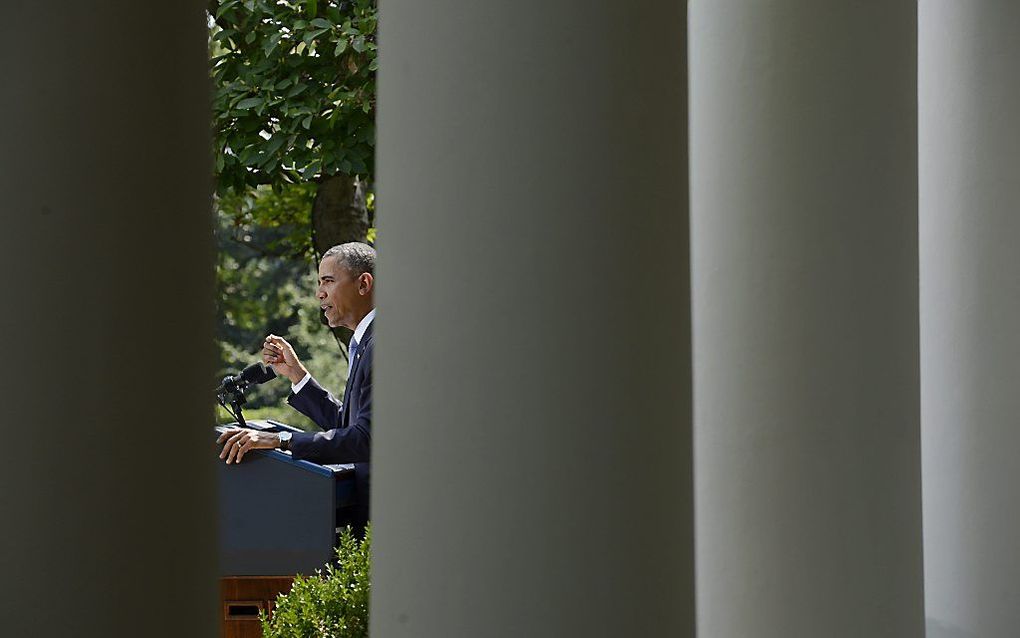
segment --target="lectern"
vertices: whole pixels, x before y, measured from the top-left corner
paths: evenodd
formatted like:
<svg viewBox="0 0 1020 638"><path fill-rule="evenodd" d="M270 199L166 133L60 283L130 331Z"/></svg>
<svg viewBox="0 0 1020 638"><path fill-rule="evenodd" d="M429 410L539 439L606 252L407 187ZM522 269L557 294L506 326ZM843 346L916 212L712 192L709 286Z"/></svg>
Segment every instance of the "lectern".
<svg viewBox="0 0 1020 638"><path fill-rule="evenodd" d="M322 465L292 458L289 453L278 450L254 450L245 454L242 462L230 465L220 462L218 472L219 572L221 576L222 619L221 634L222 638L261 637L258 611L272 612L272 601L278 593L288 590L294 574L311 574L333 560L339 531L348 523L354 492L354 465ZM276 421L248 421L247 427L271 432L300 430ZM234 426L216 427L216 436L226 429Z"/></svg>

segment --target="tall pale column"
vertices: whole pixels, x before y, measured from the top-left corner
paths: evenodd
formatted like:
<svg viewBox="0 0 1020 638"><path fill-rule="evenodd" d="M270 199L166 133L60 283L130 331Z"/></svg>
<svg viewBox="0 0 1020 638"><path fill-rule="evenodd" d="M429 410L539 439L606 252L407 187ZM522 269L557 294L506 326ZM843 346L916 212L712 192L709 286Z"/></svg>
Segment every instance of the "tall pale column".
<svg viewBox="0 0 1020 638"><path fill-rule="evenodd" d="M0 154L0 322L3 338L0 486L0 634L13 637L212 637L216 630L214 475L215 448L211 442L212 282L207 44L202 2L136 3L28 2L5 2L0 27L0 126L3 150Z"/></svg>
<svg viewBox="0 0 1020 638"><path fill-rule="evenodd" d="M692 2L690 13L691 183L698 627L701 638L920 638L923 634L919 419L916 154L916 11L914 2L705 1Z"/></svg>
<svg viewBox="0 0 1020 638"><path fill-rule="evenodd" d="M693 605L684 3L636 2L626 6L575 0L547 3L396 0L382 3L378 181L380 230L379 303L373 481L373 635L383 638L693 636Z"/></svg>
<svg viewBox="0 0 1020 638"><path fill-rule="evenodd" d="M1020 626L1020 504L1016 498L1020 478L1020 252L1020 74L1020 6L1009 2L961 2L924 0L919 9L920 270L926 601L929 638L1011 638Z"/></svg>

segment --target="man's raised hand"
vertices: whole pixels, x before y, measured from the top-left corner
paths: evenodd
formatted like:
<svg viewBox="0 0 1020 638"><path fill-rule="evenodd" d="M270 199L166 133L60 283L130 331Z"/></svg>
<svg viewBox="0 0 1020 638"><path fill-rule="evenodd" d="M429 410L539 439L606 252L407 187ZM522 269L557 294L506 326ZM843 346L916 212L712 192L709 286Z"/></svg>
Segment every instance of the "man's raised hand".
<svg viewBox="0 0 1020 638"><path fill-rule="evenodd" d="M262 354L263 362L272 367L277 374L287 377L293 385L300 382L308 372L298 358L291 344L281 337L272 334L267 336L263 345Z"/></svg>

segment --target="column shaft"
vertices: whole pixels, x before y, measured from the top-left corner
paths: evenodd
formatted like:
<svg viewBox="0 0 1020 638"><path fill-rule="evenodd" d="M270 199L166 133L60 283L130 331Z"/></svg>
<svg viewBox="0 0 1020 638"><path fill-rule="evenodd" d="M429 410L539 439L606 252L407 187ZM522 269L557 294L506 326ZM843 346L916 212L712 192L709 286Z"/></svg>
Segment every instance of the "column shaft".
<svg viewBox="0 0 1020 638"><path fill-rule="evenodd" d="M698 617L699 635L708 638L919 638L923 634L919 423L916 154L916 3L773 1L692 2L690 15L691 135L691 200Z"/></svg>
<svg viewBox="0 0 1020 638"><path fill-rule="evenodd" d="M1016 635L1020 622L1020 555L1015 547L1020 536L1020 508L1017 503L1020 396L1020 178L1020 130L1015 119L1020 110L1020 81L1015 64L1020 57L1020 6L1006 2L960 2L924 0L919 9L920 272L926 600L929 638L1005 638Z"/></svg>
<svg viewBox="0 0 1020 638"><path fill-rule="evenodd" d="M373 635L438 637L693 636L693 605L684 3L637 2L626 5L572 1L551 3L408 1L383 2L379 132L380 288L373 490L374 548Z"/></svg>
<svg viewBox="0 0 1020 638"><path fill-rule="evenodd" d="M125 636L170 637L214 635L216 607L212 403L212 283L207 45L202 3L16 2L5 4L0 29L2 161L3 230L0 234L0 324L4 340L0 385L3 390L4 459L0 464L0 510L2 518L0 613L4 636Z"/></svg>

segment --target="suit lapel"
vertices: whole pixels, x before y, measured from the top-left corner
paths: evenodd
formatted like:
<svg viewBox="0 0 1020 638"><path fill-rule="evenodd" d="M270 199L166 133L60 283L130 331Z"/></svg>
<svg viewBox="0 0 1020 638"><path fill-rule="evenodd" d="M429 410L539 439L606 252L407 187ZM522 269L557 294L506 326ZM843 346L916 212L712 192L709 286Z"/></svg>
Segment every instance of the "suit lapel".
<svg viewBox="0 0 1020 638"><path fill-rule="evenodd" d="M367 328L358 346L356 355L354 361L349 361L349 368L348 377L346 382L341 412L341 427L347 427L350 422L350 416L351 404L353 401L353 394L352 389L354 384L354 380L360 366L360 362L364 353L372 341L373 337L374 319Z"/></svg>

